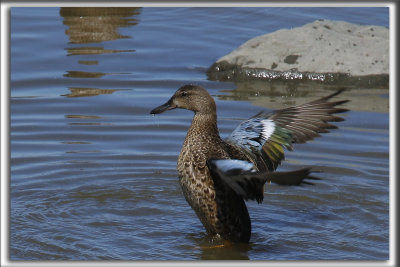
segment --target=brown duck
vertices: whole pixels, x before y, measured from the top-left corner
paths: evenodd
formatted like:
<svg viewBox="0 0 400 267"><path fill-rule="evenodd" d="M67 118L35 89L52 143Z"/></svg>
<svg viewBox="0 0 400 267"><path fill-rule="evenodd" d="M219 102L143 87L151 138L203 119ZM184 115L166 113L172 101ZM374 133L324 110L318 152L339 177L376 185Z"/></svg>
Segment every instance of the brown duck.
<svg viewBox="0 0 400 267"><path fill-rule="evenodd" d="M244 200L255 200L260 204L263 199L264 185L267 181L285 185L311 184L303 179L318 179L310 175L310 169L306 168L289 172L274 172L284 157L284 149L291 150L294 143L304 143L337 126L327 123L340 121L344 119L333 115L348 110L335 107L349 101L347 100L328 102L328 100L342 92L343 89L325 97L308 103L267 113L262 112L243 122L236 128L228 139L224 140L220 137L217 125L216 105L214 100L204 88L194 85L185 85L178 89L166 103L152 110L150 114L158 114L170 109L179 108L190 110L195 113L178 159L177 167L179 175L179 179L185 198L196 213L208 233L214 238L236 242L248 242L251 235L251 221Z"/></svg>

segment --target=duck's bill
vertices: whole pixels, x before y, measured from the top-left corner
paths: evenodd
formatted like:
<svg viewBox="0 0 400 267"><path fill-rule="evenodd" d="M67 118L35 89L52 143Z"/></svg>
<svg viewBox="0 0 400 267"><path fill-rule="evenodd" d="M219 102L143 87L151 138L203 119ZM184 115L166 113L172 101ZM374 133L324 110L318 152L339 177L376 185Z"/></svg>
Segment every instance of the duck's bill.
<svg viewBox="0 0 400 267"><path fill-rule="evenodd" d="M162 113L167 110L175 109L176 107L177 106L173 105L171 100L169 100L169 101L162 105L153 109L154 110L151 110L150 114L158 114Z"/></svg>

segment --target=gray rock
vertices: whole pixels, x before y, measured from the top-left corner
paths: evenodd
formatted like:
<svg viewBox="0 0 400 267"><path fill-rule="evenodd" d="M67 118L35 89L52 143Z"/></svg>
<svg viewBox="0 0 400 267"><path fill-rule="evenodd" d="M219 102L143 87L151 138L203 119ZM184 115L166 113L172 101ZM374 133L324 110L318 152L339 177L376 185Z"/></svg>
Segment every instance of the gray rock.
<svg viewBox="0 0 400 267"><path fill-rule="evenodd" d="M228 80L241 81L259 79L284 79L314 80L333 83L346 81L350 83L356 82L387 86L389 81L389 29L381 26L372 26L358 25L340 21L318 20L312 23L297 28L280 30L251 39L229 54L219 59L210 68L207 73L210 79L217 80Z"/></svg>

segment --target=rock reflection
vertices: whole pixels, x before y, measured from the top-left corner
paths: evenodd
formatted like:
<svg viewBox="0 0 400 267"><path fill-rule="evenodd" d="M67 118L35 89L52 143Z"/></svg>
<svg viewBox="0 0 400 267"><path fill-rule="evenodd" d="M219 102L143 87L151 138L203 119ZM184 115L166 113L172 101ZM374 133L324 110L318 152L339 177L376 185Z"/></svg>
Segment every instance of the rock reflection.
<svg viewBox="0 0 400 267"><path fill-rule="evenodd" d="M255 105L271 109L279 109L307 102L327 95L342 87L335 86L323 85L319 83L313 82L283 81L275 81L271 82L265 81L255 81L249 82L236 83L236 89L230 90L225 90L221 91L229 94L218 95L218 98L222 100L248 101ZM389 89L362 89L350 87L345 87L348 89L340 95L340 99L349 99L352 101L343 105L344 108L348 108L354 111L385 112L389 111Z"/></svg>

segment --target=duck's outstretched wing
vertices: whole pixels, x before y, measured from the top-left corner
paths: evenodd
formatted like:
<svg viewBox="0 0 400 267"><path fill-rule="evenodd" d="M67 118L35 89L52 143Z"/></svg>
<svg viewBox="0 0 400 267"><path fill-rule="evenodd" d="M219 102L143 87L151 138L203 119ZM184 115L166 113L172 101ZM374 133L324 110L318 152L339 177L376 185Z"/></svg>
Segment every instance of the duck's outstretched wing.
<svg viewBox="0 0 400 267"><path fill-rule="evenodd" d="M264 184L267 182L273 182L282 185L288 185L313 184L303 180L308 179L319 180L319 178L311 176L309 168L304 168L299 170L286 172L257 172L254 164L247 161L227 159L208 159L207 164L213 179L220 179L225 185L229 187L238 195L242 197L246 200L255 200L260 204L263 200Z"/></svg>
<svg viewBox="0 0 400 267"><path fill-rule="evenodd" d="M319 133L327 133L329 129L334 129L338 127L327 122L336 122L345 120L341 117L335 116L333 114L349 111L347 109L335 107L350 101L348 100L329 102L327 101L340 93L345 89L340 89L335 93L308 103L267 113L262 112L243 122L233 131L228 141L243 148L252 154L254 162L263 162L268 170L274 171L284 158L284 149L292 151L292 143L303 143L319 136Z"/></svg>

